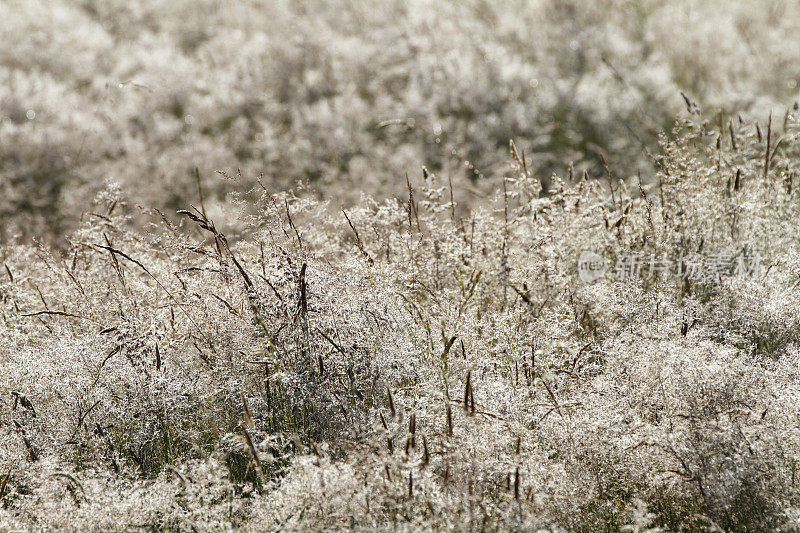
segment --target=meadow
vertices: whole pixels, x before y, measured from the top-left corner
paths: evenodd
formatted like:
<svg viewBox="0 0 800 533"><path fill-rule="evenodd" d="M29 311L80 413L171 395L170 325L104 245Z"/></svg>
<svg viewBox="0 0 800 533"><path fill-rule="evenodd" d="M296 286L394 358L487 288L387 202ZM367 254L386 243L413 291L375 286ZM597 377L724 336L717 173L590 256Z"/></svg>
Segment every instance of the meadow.
<svg viewBox="0 0 800 533"><path fill-rule="evenodd" d="M0 531L630 531L799 531L800 516L800 120L796 50L800 48L800 6L796 1L631 1L373 2L0 0L0 435Z"/></svg>

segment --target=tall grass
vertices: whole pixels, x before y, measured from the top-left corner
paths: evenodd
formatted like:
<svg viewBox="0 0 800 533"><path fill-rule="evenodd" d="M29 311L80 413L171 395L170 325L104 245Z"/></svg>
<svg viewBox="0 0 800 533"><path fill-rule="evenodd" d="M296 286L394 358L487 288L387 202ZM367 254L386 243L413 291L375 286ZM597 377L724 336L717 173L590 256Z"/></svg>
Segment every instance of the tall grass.
<svg viewBox="0 0 800 533"><path fill-rule="evenodd" d="M0 520L9 527L61 529L273 529L634 530L788 530L797 526L798 276L797 117L769 121L765 132L735 117L706 117L694 109L662 140L651 176L625 178L613 163L581 178L569 164L552 176L545 195L540 172L514 143L506 176L484 206L468 211L459 205L469 193L430 169L410 175L403 196L381 202L367 197L345 212L302 191L273 193L260 177L238 176L254 188L232 204L240 213L217 218L202 205L175 213L127 206L124 193L104 191L59 254L42 245L6 245L2 250L0 374L0 500ZM673 276L618 281L610 274L590 284L578 278L577 257L588 248L611 258L630 252L678 257L745 247L761 252L765 268L758 276L689 279Z"/></svg>
<svg viewBox="0 0 800 533"><path fill-rule="evenodd" d="M624 174L653 173L649 156L661 130L668 130L682 106L681 90L707 108L742 113L746 120L765 119L770 109L789 107L798 96L794 52L800 40L795 4L781 0L741 0L731 3L684 0L669 2L526 0L447 2L321 2L317 0L231 3L219 0L148 0L139 2L10 0L0 5L4 39L0 60L0 241L36 236L58 246L107 181L121 185L132 203L175 212L196 196L195 168L199 168L209 210L219 219L229 191L244 192L251 184L216 179L215 171L252 176L263 171L270 187L283 190L305 181L317 196L354 206L362 192L381 198L405 193L404 173L415 174L421 165L450 178L463 191L462 206L477 205L500 184L506 169L508 139L514 139L546 180L571 160L579 177L585 169L600 174L603 154Z"/></svg>

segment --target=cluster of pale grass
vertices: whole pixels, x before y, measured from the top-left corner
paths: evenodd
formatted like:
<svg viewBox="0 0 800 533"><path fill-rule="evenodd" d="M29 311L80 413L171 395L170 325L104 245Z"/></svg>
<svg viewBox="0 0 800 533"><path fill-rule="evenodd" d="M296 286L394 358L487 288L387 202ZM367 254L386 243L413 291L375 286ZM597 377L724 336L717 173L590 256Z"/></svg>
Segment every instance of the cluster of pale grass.
<svg viewBox="0 0 800 533"><path fill-rule="evenodd" d="M409 182L402 200L377 202L367 198L344 212L301 194L273 193L261 179L248 180L253 189L236 203L240 215L212 220L202 204L179 213L142 209L132 216L118 190L106 190L59 255L41 246L7 245L0 254L0 528L199 530L457 530L796 531L800 517L800 242L800 127L791 114L761 126L720 116L706 123L696 112L663 139L652 180L579 174L571 167L551 177L548 195L527 157L511 145L511 166L489 203L467 215L457 206L468 193L426 170ZM676 256L743 248L760 251L765 267L757 277L687 280L675 276L622 282L606 277L587 285L577 278L576 258L586 248L611 256L628 251Z"/></svg>
<svg viewBox="0 0 800 533"><path fill-rule="evenodd" d="M360 1L283 0L232 2L225 0L7 0L0 3L0 221L0 242L35 235L58 242L108 179L122 184L132 203L179 210L195 189L194 169L198 166L212 212L234 184L214 179L213 171L240 167L246 176L263 172L281 190L302 178L327 197L354 204L359 190L382 197L400 193L405 186L402 176L424 164L477 197L488 193L504 172L508 139L516 139L547 177L566 161L574 161L577 169L601 170L598 149L613 155L620 169L649 169L642 147L653 147L659 130L670 127L683 89L702 104L766 117L767 109L797 98L796 53L800 43L796 1L777 0L578 1L574 0ZM474 196L464 196L462 205L474 204Z"/></svg>

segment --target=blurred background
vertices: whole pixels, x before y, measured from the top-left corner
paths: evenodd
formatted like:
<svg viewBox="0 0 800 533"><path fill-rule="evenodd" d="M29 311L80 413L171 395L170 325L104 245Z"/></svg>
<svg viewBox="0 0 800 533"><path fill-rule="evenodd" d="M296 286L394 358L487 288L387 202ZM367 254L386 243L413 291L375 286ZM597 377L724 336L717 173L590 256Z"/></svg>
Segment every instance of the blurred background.
<svg viewBox="0 0 800 533"><path fill-rule="evenodd" d="M423 165L470 193L461 207L474 206L507 170L509 140L513 138L539 176L564 175L569 164L599 175L602 152L619 175L647 174L660 132L668 132L684 105L681 90L706 110L722 110L765 121L770 109L781 114L799 95L800 6L794 0L674 1L580 0L429 1L211 0L0 0L0 243L36 237L57 244L91 207L97 192L117 184L132 204L175 210L197 201L197 172L211 213L233 192L247 192L262 172L265 186L278 190L303 185L338 206L356 202L363 192L381 198L398 194L406 188L406 173L418 179Z"/></svg>

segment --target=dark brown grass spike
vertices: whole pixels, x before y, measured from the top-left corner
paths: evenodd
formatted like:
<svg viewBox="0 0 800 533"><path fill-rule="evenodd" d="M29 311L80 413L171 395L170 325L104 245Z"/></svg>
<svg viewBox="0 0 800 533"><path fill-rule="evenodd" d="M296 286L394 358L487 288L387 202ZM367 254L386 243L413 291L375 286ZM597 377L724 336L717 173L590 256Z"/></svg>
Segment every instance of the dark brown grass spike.
<svg viewBox="0 0 800 533"><path fill-rule="evenodd" d="M201 211L204 217L207 217L204 202L204 195L198 166L194 166L194 175L198 189L199 201L201 207Z"/></svg>
<svg viewBox="0 0 800 533"><path fill-rule="evenodd" d="M390 415L392 419L394 419L396 414L396 410L394 401L393 396L391 390L387 388L387 398L390 411Z"/></svg>
<svg viewBox="0 0 800 533"><path fill-rule="evenodd" d="M371 266L374 265L374 260L366 250L364 246L363 242L355 226L349 217L344 209L341 210L355 236L356 240L356 245L361 253L368 261Z"/></svg>
<svg viewBox="0 0 800 533"><path fill-rule="evenodd" d="M8 469L0 485L0 503L2 500L12 471L13 465L9 465Z"/></svg>
<svg viewBox="0 0 800 533"><path fill-rule="evenodd" d="M463 399L463 406L465 411L468 411L470 393L471 381L471 371L468 371L467 373Z"/></svg>
<svg viewBox="0 0 800 533"><path fill-rule="evenodd" d="M447 432L448 437L453 435L453 424L452 409L450 404L448 403L446 407Z"/></svg>
<svg viewBox="0 0 800 533"><path fill-rule="evenodd" d="M126 283L124 278L124 274L118 261L114 253L109 252L112 260L112 263L123 288L127 288ZM108 247L112 247L113 246L109 238L105 232L103 235L104 239Z"/></svg>
<svg viewBox="0 0 800 533"><path fill-rule="evenodd" d="M242 431L252 457L258 468L259 475L263 474L263 468L261 460L257 450L250 435L248 430L243 427Z"/></svg>
<svg viewBox="0 0 800 533"><path fill-rule="evenodd" d="M764 159L765 159L764 166L764 177L766 180L770 164L771 148L771 142L772 120L772 112L770 112L768 121L767 134L766 147Z"/></svg>
<svg viewBox="0 0 800 533"><path fill-rule="evenodd" d="M300 250L303 251L303 245L301 237L293 221L289 207L288 200L284 199L284 202L286 211L287 219L291 228L292 228L295 233L299 246Z"/></svg>

